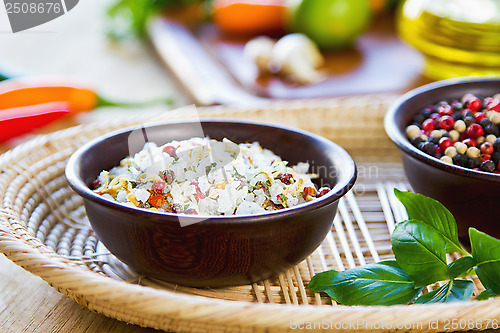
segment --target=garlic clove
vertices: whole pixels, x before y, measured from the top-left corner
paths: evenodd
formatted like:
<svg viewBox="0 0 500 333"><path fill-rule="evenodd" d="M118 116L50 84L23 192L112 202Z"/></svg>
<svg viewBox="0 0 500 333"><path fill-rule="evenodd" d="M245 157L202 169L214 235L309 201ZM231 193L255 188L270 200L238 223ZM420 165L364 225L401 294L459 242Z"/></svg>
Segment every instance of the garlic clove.
<svg viewBox="0 0 500 333"><path fill-rule="evenodd" d="M269 63L271 59L273 48L275 44L274 40L268 37L264 36L259 36L248 41L245 46L243 51L245 56L253 62L257 67L261 73L269 71Z"/></svg>
<svg viewBox="0 0 500 333"><path fill-rule="evenodd" d="M272 72L280 72L286 75L293 81L302 84L309 84L319 82L326 77L315 70L324 64L324 59L316 44L303 34L298 33L294 33L285 36L278 40L272 49L270 64L270 68Z"/></svg>

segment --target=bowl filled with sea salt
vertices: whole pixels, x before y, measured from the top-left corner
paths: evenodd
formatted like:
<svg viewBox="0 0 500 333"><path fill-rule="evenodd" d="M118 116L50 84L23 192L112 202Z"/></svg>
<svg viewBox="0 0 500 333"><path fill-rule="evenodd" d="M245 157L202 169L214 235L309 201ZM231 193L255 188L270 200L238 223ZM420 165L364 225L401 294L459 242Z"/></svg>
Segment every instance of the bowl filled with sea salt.
<svg viewBox="0 0 500 333"><path fill-rule="evenodd" d="M318 247L330 229L337 209L338 200L353 186L356 176L356 167L351 157L340 147L327 139L301 130L259 123L215 120L155 124L130 128L112 133L90 142L73 154L66 167L66 176L71 187L82 197L89 220L99 240L121 261L145 275L173 283L197 287L213 287L248 284L272 277L302 261Z"/></svg>

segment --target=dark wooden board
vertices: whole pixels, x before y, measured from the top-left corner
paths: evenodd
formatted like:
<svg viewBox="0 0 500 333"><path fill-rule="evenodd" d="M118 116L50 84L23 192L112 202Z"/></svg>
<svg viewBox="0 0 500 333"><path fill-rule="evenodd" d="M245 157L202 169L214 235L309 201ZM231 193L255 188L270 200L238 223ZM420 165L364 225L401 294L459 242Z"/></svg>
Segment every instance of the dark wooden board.
<svg viewBox="0 0 500 333"><path fill-rule="evenodd" d="M221 104L262 103L272 99L304 99L363 94L403 92L429 81L420 75L423 62L420 54L399 40L395 32L392 16L388 15L378 18L369 30L358 39L352 47L344 50L324 52L326 63L323 70L328 75L326 80L316 84L300 86L291 84L276 76L259 76L256 66L243 55L243 47L248 40L224 35L212 24L204 24L189 28L185 25L171 18L159 17L152 21L150 28L150 38L161 59L191 96L197 104Z"/></svg>

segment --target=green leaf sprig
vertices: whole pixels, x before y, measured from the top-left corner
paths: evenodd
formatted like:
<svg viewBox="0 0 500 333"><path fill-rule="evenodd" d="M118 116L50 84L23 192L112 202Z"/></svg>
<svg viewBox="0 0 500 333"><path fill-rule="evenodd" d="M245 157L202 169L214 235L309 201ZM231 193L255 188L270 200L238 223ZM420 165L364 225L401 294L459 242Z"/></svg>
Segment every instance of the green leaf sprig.
<svg viewBox="0 0 500 333"><path fill-rule="evenodd" d="M394 189L396 196L406 208L409 219L397 224L391 236L391 246L396 259L374 263L344 271L331 270L316 274L306 287L317 292L325 292L340 304L351 305L388 305L413 303L418 304L461 301L469 300L474 290L474 282L462 278L476 273L486 290L478 296L479 300L500 295L500 241L474 228L469 229L472 255L463 249L458 239L457 225L453 216L442 204L435 200L416 193L404 192ZM441 287L418 297L425 286L431 285L440 281L446 281ZM446 254L455 252L461 253L463 256L447 264Z"/></svg>
<svg viewBox="0 0 500 333"><path fill-rule="evenodd" d="M119 40L129 36L134 36L140 38L144 38L146 35L147 22L149 18L167 8L171 8L177 6L185 6L193 4L205 2L208 6L210 0L116 0L108 10L109 22L110 27L109 28L108 37L114 40Z"/></svg>

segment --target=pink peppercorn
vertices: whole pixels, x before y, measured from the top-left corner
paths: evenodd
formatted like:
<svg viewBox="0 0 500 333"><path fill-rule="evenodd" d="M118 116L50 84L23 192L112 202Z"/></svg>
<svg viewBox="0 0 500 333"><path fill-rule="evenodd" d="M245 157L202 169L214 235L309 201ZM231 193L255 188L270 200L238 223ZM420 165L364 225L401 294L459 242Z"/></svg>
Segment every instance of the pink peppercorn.
<svg viewBox="0 0 500 333"><path fill-rule="evenodd" d="M455 121L452 117L448 115L445 115L441 117L439 121L439 126L441 129L450 130L452 129L455 123Z"/></svg>
<svg viewBox="0 0 500 333"><path fill-rule="evenodd" d="M494 153L494 148L492 143L488 142L483 142L485 143L481 144L480 149L483 154L487 154L490 155Z"/></svg>
<svg viewBox="0 0 500 333"><path fill-rule="evenodd" d="M437 113L433 113L428 117L433 120L438 120L440 117L441 116Z"/></svg>
<svg viewBox="0 0 500 333"><path fill-rule="evenodd" d="M154 190L159 193L163 193L164 189L166 185L166 183L162 181L155 181L152 185L152 190Z"/></svg>
<svg viewBox="0 0 500 333"><path fill-rule="evenodd" d="M480 121L486 118L486 115L482 112L478 112L474 115L474 119L475 118L477 123L478 123L482 122Z"/></svg>
<svg viewBox="0 0 500 333"><path fill-rule="evenodd" d="M500 99L497 98L493 98L487 105L487 110L492 111L500 112Z"/></svg>
<svg viewBox="0 0 500 333"><path fill-rule="evenodd" d="M447 137L442 137L439 141L439 146L441 149L441 151L445 151L447 147L453 146L453 144L454 144L452 139Z"/></svg>
<svg viewBox="0 0 500 333"><path fill-rule="evenodd" d="M480 155L480 159L482 163L483 162L487 160L491 160L491 155L489 154L484 154L484 153Z"/></svg>
<svg viewBox="0 0 500 333"><path fill-rule="evenodd" d="M469 147L477 147L477 141L475 139L471 138L468 138L462 141L462 142L468 146Z"/></svg>
<svg viewBox="0 0 500 333"><path fill-rule="evenodd" d="M471 138L477 138L483 135L484 133L484 131L480 124L476 124L474 123L469 126L466 131L467 135Z"/></svg>
<svg viewBox="0 0 500 333"><path fill-rule="evenodd" d="M431 119L428 119L423 122L422 127L423 130L429 132L435 129L436 129L436 125L435 121Z"/></svg>
<svg viewBox="0 0 500 333"><path fill-rule="evenodd" d="M176 153L176 148L172 146L165 146L162 150L162 152L167 153L169 156L174 157L175 157Z"/></svg>
<svg viewBox="0 0 500 333"><path fill-rule="evenodd" d="M440 116L444 116L446 115L450 116L453 115L453 110L451 106L447 104L446 104L438 107L437 111Z"/></svg>
<svg viewBox="0 0 500 333"><path fill-rule="evenodd" d="M463 96L462 101L464 103L465 103L466 108L474 112L475 112L479 111L482 107L482 103L480 99L477 97L471 94L467 94Z"/></svg>

